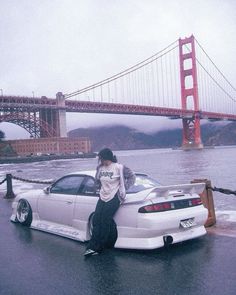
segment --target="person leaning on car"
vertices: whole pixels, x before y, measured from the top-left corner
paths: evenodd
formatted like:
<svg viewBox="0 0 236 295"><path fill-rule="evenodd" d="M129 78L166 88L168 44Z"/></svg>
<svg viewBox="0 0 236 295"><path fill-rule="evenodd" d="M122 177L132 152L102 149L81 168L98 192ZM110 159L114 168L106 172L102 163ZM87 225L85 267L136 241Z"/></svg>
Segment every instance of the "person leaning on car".
<svg viewBox="0 0 236 295"><path fill-rule="evenodd" d="M99 199L97 203L93 219L93 225L92 236L89 242L86 250L84 254L85 256L89 256L97 254L103 251L109 242L109 237L112 226L114 224L113 217L118 209L120 204L124 202L126 195L126 190L134 184L135 180L135 174L127 167L121 164L117 163L117 158L109 148L103 148L98 154L99 160L99 164L97 168L96 177L96 184L99 190ZM113 241L113 245L116 243Z"/></svg>

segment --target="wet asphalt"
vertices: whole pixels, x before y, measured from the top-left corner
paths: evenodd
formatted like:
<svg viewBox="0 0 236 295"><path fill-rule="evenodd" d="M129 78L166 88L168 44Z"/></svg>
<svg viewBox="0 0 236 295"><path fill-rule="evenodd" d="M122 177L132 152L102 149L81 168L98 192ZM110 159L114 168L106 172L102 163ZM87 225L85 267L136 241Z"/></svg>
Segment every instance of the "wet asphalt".
<svg viewBox="0 0 236 295"><path fill-rule="evenodd" d="M10 222L9 218L11 213L11 201L4 199L0 195L0 295L7 295L63 295L83 294L87 295L106 294L132 294L183 295L187 294L202 295L208 294L221 295L236 295L236 239L232 237L220 236L212 233L198 239L170 246L168 249L164 248L148 251L121 250L117 249L108 250L101 254L85 259L83 255L86 244L27 228Z"/></svg>

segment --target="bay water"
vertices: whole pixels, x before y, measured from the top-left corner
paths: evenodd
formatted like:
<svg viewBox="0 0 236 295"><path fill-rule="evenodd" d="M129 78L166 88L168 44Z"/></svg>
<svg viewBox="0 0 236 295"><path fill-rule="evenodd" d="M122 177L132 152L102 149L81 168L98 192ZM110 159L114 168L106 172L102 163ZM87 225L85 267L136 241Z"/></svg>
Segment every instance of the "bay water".
<svg viewBox="0 0 236 295"><path fill-rule="evenodd" d="M117 157L119 162L126 165L134 171L146 173L157 180L164 185L188 183L195 179L207 179L211 181L212 186L228 189L236 191L236 146L230 147L217 147L212 149L208 149L187 151L167 149L134 150L124 151L114 151ZM68 173L85 170L92 170L96 168L97 164L97 158L57 160L29 163L7 164L1 164L0 175L0 182L5 178L6 172L22 178L32 180L54 180ZM218 220L223 219L234 225L236 224L236 195L227 195L217 192L213 192L214 198L215 208ZM35 188L42 188L46 186L17 180L13 180L13 187L15 194ZM2 196L6 190L6 182L0 186L0 192Z"/></svg>

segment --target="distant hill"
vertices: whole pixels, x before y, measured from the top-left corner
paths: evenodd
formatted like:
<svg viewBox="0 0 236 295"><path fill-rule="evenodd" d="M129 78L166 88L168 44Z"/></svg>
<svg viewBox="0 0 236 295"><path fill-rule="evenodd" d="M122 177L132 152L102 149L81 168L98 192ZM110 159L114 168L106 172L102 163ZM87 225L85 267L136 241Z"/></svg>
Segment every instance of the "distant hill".
<svg viewBox="0 0 236 295"><path fill-rule="evenodd" d="M93 151L97 151L106 146L116 150L143 149L175 147L180 147L182 143L182 129L176 129L159 131L151 134L149 134L121 125L116 125L114 126L88 128L81 128L73 130L68 133L68 137L87 137L91 139ZM218 124L209 123L201 126L201 134L203 143L205 146L214 145L236 145L236 122L224 126L216 125Z"/></svg>
<svg viewBox="0 0 236 295"><path fill-rule="evenodd" d="M228 124L224 126L220 126L209 124L203 125L202 130L202 139L204 144L207 145L216 145L214 146L221 145L236 145L236 122L234 122Z"/></svg>

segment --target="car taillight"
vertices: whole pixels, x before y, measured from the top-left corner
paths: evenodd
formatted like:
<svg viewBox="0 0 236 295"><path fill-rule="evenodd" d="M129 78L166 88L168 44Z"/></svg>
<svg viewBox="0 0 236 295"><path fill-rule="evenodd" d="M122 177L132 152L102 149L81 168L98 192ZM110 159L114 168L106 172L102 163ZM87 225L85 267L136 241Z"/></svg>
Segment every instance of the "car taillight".
<svg viewBox="0 0 236 295"><path fill-rule="evenodd" d="M138 212L141 213L161 212L166 211L180 209L201 205L202 203L200 198L194 198L192 199L188 199L175 201L159 203L147 205L140 208L139 208Z"/></svg>
<svg viewBox="0 0 236 295"><path fill-rule="evenodd" d="M171 202L164 202L166 203L161 203L149 205L147 205L138 209L140 210L137 212L143 213L156 212L160 212L164 211L171 210L173 205L171 205Z"/></svg>
<svg viewBox="0 0 236 295"><path fill-rule="evenodd" d="M192 206L195 206L203 204L202 203L201 199L199 198L194 198L196 199L192 199L191 202Z"/></svg>

